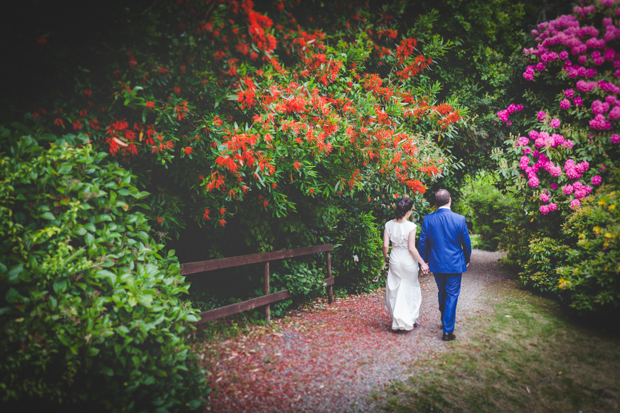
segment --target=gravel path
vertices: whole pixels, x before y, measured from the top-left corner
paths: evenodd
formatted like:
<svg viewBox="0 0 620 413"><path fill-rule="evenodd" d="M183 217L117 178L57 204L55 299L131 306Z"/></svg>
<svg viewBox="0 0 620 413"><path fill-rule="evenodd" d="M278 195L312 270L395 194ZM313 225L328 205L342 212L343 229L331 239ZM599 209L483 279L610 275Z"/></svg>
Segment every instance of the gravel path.
<svg viewBox="0 0 620 413"><path fill-rule="evenodd" d="M331 306L318 300L312 308L292 313L285 321L275 321L271 329L258 327L234 340L212 344L205 352L205 366L209 372L207 377L215 390L211 395L207 411L222 412L364 412L377 410L369 396L394 379L403 380L407 378L407 365L421 357L427 357L446 348L447 343L442 342L437 297L437 288L432 275L420 276L423 298L419 322L421 326L410 332L392 332L390 318L383 304L383 290L366 295L336 299ZM503 254L474 250L470 269L463 277L462 288L457 308L457 322L455 332L457 340L465 340L468 335L466 319L475 318L490 310L481 295L487 286L507 277L497 262Z"/></svg>

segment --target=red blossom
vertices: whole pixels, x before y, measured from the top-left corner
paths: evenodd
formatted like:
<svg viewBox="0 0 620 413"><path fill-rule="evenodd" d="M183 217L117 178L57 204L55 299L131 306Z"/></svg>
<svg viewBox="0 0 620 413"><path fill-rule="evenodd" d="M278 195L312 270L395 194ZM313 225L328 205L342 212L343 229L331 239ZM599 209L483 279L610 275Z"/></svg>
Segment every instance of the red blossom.
<svg viewBox="0 0 620 413"><path fill-rule="evenodd" d="M179 121L180 120L185 119L189 110L187 106L187 101L182 101L179 105L175 105L174 109L176 113L176 115Z"/></svg>
<svg viewBox="0 0 620 413"><path fill-rule="evenodd" d="M191 147L188 147L184 148L184 150L185 154L189 155L190 154L193 152L193 148Z"/></svg>

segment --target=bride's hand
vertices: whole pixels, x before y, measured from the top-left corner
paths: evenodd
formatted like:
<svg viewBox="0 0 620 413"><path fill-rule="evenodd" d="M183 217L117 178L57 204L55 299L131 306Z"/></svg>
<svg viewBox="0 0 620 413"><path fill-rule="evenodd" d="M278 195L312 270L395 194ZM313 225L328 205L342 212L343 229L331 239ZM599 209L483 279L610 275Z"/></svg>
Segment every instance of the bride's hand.
<svg viewBox="0 0 620 413"><path fill-rule="evenodd" d="M429 270L429 265L426 263L422 264L421 263L421 268L423 272L424 273L426 274Z"/></svg>

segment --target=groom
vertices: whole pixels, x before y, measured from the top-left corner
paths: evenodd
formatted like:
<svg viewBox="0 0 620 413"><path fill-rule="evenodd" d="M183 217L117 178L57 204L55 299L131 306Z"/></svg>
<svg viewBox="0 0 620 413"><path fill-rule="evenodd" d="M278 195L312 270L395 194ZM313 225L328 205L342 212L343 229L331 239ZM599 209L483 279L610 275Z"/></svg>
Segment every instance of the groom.
<svg viewBox="0 0 620 413"><path fill-rule="evenodd" d="M461 285L462 272L466 272L470 262L471 252L471 244L465 218L451 211L451 198L447 190L441 189L434 195L439 209L435 212L424 217L419 242L419 252L422 257L429 265L430 269L433 273L439 290L438 296L443 328L443 341L450 341L456 338L453 332L455 327L455 312Z"/></svg>

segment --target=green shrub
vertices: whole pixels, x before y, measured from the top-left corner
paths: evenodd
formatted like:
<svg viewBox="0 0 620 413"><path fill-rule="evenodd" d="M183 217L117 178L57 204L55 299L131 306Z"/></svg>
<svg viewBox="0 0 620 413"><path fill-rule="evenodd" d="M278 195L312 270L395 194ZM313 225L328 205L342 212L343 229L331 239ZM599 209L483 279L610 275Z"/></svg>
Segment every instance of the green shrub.
<svg viewBox="0 0 620 413"><path fill-rule="evenodd" d="M471 226L471 231L481 236L477 246L479 249L496 250L500 244L504 230L508 227L509 216L519 212L519 200L513 192L502 193L496 186L497 180L496 176L488 173L482 173L474 178L467 177L464 185L461 189L461 196L456 205L456 211L464 215Z"/></svg>
<svg viewBox="0 0 620 413"><path fill-rule="evenodd" d="M529 245L529 259L525 264L521 278L525 284L540 290L551 292L568 300L570 306L581 312L604 312L617 311L620 307L620 249L618 244L620 237L620 172L616 170L610 184L600 187L595 194L582 199L582 207L572 212L563 225L559 239L534 239Z"/></svg>
<svg viewBox="0 0 620 413"><path fill-rule="evenodd" d="M337 288L347 292L365 292L373 290L385 284L385 280L378 279L383 265L382 246L383 242L382 238L383 232L382 224L377 224L372 212L366 212L354 207L350 207L343 211L338 227L339 236L337 239L338 245L333 255L332 265L337 273Z"/></svg>
<svg viewBox="0 0 620 413"><path fill-rule="evenodd" d="M114 164L101 162L106 153L94 153L85 136L68 135L44 149L29 136L14 136L8 129L0 128L2 142L0 192L0 329L0 386L3 403L22 403L33 400L68 407L82 404L110 411L176 411L199 407L206 381L185 340L190 328L186 322L198 320L190 305L181 299L188 286L179 272L180 268L173 251L161 255L162 246L149 235L151 229L138 201L148 195L132 186L132 174Z"/></svg>

